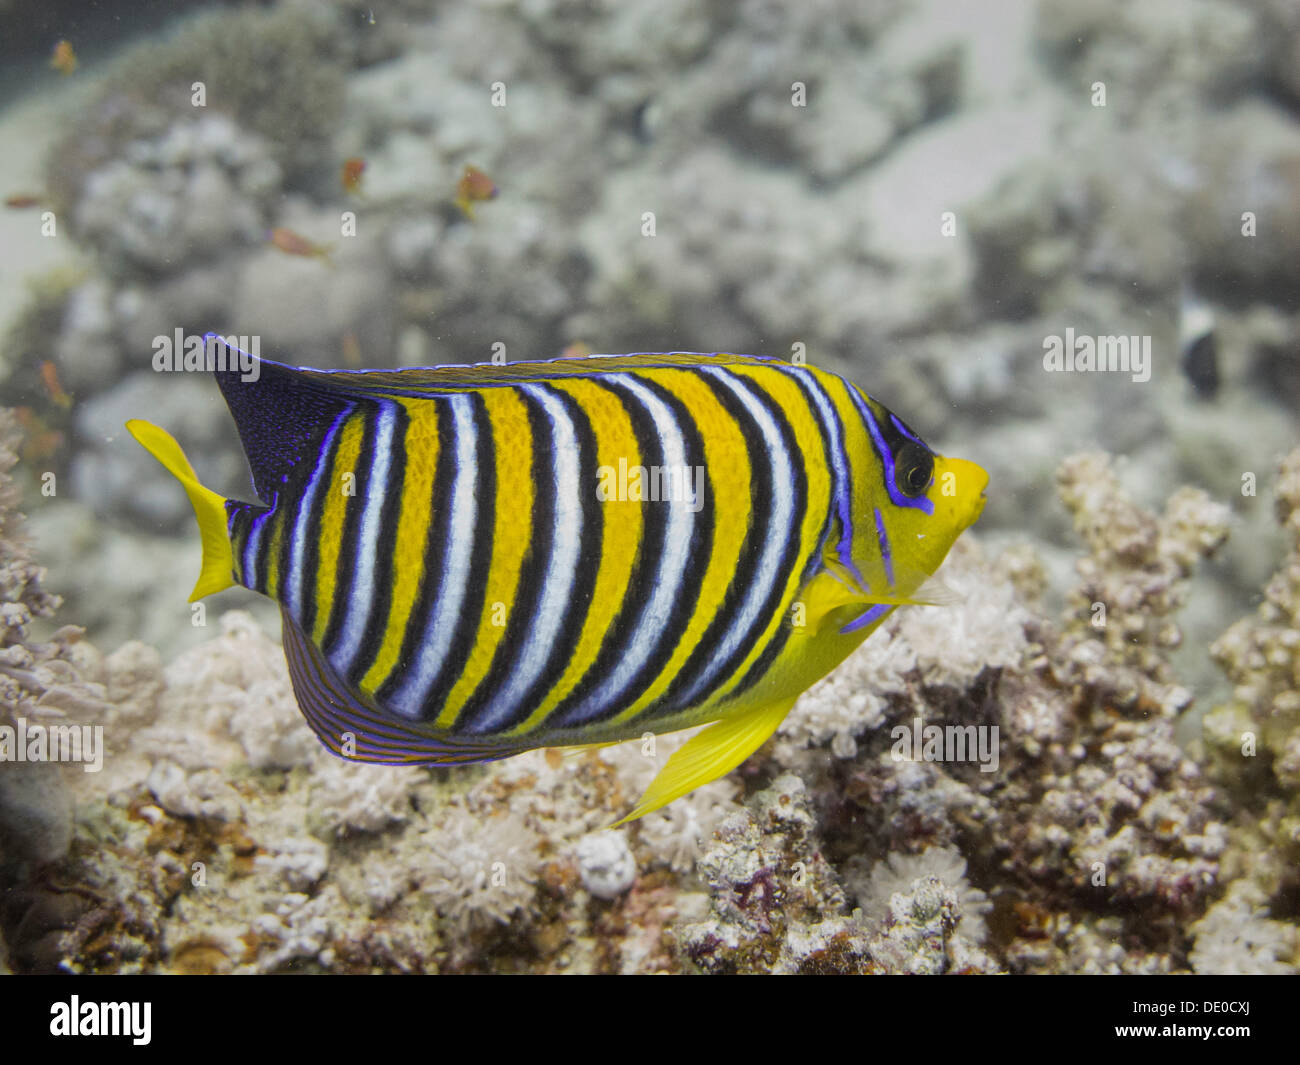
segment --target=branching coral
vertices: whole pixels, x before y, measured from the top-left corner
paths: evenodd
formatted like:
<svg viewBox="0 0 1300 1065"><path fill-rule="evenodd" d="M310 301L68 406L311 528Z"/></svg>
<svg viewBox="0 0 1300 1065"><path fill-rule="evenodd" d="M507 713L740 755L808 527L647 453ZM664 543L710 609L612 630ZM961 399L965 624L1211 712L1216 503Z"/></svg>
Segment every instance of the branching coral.
<svg viewBox="0 0 1300 1065"><path fill-rule="evenodd" d="M1108 456L1088 452L1066 460L1058 473L1059 492L1090 552L1076 564L1081 579L1072 596L1071 659L1086 671L1089 650L1085 637L1103 642L1107 669L1118 663L1130 666L1150 681L1168 681L1170 674L1166 653L1179 645L1182 637L1171 616L1185 600L1187 580L1199 559L1212 553L1227 539L1231 512L1197 489L1181 488L1171 496L1160 518L1134 505L1122 492ZM1132 676L1133 696L1144 685L1138 676Z"/></svg>
<svg viewBox="0 0 1300 1065"><path fill-rule="evenodd" d="M1235 685L1232 701L1206 716L1206 736L1218 773L1229 782L1271 771L1277 787L1294 798L1300 797L1300 450L1293 451L1281 465L1276 488L1276 513L1290 543L1286 559L1264 589L1264 597L1254 617L1238 621L1212 646L1211 653ZM1300 806L1292 806L1292 814L1300 819Z"/></svg>
<svg viewBox="0 0 1300 1065"><path fill-rule="evenodd" d="M1202 737L1212 775L1240 802L1239 827L1229 858L1250 885L1237 881L1204 923L1197 942L1198 969L1209 971L1245 970L1273 945L1279 959L1263 967L1269 971L1298 961L1293 926L1279 926L1262 915L1272 910L1289 910L1299 882L1296 871L1300 858L1300 452L1297 448L1282 461L1276 482L1275 509L1289 546L1280 568L1269 580L1255 615L1235 622L1211 647L1211 653L1235 686L1229 700L1206 714ZM1209 918L1238 911L1250 914L1248 924L1255 932L1240 935L1241 954L1235 961L1228 956L1236 939L1216 931L1231 924L1225 916L1219 924ZM1282 932L1290 927L1290 940Z"/></svg>

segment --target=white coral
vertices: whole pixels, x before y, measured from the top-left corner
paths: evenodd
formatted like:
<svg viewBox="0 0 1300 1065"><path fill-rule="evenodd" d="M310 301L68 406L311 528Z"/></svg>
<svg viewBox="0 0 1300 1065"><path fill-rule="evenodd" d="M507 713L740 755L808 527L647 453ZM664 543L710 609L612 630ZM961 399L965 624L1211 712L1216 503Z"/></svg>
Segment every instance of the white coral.
<svg viewBox="0 0 1300 1065"><path fill-rule="evenodd" d="M740 787L734 775L729 774L697 789L637 822L641 839L649 848L653 856L678 872L689 872L724 818L740 808L736 800ZM603 749L600 753L602 759L615 767L628 795L638 797L644 792L672 754L699 730L693 729L654 737L652 741L634 741Z"/></svg>
<svg viewBox="0 0 1300 1065"><path fill-rule="evenodd" d="M324 829L333 834L344 835L350 832L379 832L393 824L405 822L411 811L410 791L422 776L420 769L345 761L321 750L314 758L310 778L312 812Z"/></svg>
<svg viewBox="0 0 1300 1065"><path fill-rule="evenodd" d="M308 892L324 875L329 865L329 852L325 843L313 838L288 838L271 843L268 847L269 853L258 855L255 860L256 867L267 869L282 878L292 892Z"/></svg>
<svg viewBox="0 0 1300 1065"><path fill-rule="evenodd" d="M283 652L278 643L264 634L250 613L232 610L221 617L221 636L179 656L166 672L168 682L167 705L163 717L172 720L185 713L204 713L210 726L221 728L238 741L249 764L256 768L288 768L307 764L319 745L303 718L292 693Z"/></svg>
<svg viewBox="0 0 1300 1065"><path fill-rule="evenodd" d="M508 813L496 817L475 815L456 800L437 812L436 823L422 831L420 843L428 855L427 867L420 872L421 888L444 918L456 926L458 939L471 931L509 922L516 914L527 913L534 898L542 838L535 831Z"/></svg>
<svg viewBox="0 0 1300 1065"><path fill-rule="evenodd" d="M961 918L957 932L972 942L981 942L988 935L983 915L992 907L984 891L971 886L966 876L967 863L955 847L932 847L916 855L892 853L865 872L865 862L853 862L845 876L846 885L856 896L863 912L863 921L873 925L883 924L893 911L895 896L912 894L919 882L934 876L954 892L960 903Z"/></svg>
<svg viewBox="0 0 1300 1065"><path fill-rule="evenodd" d="M732 774L698 788L688 795L645 817L639 822L642 840L646 842L653 854L676 872L689 872L712 838L719 825L727 816L740 808L736 800L740 785Z"/></svg>
<svg viewBox="0 0 1300 1065"><path fill-rule="evenodd" d="M898 610L841 665L802 696L795 709L780 728L780 736L805 746L830 742L835 756L849 759L856 754L856 736L882 725L888 697L907 691L911 679L927 686L945 686L965 690L984 667L1009 667L1018 664L1028 645L1023 629L1031 615L1017 603L1015 588L1009 579L994 576L977 547L958 541L939 575L957 602L939 607L908 607Z"/></svg>
<svg viewBox="0 0 1300 1065"><path fill-rule="evenodd" d="M625 833L607 830L588 834L579 840L574 850L582 885L591 895L608 900L616 898L628 890L636 880L637 871L636 862L628 845Z"/></svg>
<svg viewBox="0 0 1300 1065"><path fill-rule="evenodd" d="M1242 878L1231 884L1224 898L1215 904L1191 928L1195 943L1190 956L1192 967L1198 974L1264 974L1275 975L1296 973L1297 932L1294 926L1267 917L1266 897L1263 891L1251 881Z"/></svg>

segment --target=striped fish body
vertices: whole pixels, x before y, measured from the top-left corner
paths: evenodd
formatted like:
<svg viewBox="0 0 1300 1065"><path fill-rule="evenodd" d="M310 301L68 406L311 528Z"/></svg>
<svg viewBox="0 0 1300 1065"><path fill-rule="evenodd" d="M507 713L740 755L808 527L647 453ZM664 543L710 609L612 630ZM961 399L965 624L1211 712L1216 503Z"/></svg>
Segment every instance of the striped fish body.
<svg viewBox="0 0 1300 1065"><path fill-rule="evenodd" d="M675 355L596 356L537 363L377 372L300 371L263 360L255 383L228 372L216 375L242 435L260 505L221 499L230 580L277 599L284 615L285 647L299 703L319 738L338 755L373 762L448 764L483 761L538 747L604 743L716 721L714 729L733 766L768 735L804 689L835 666L936 569L954 538L979 515L986 476L973 464L934 456L907 426L845 379L816 369L752 357Z"/></svg>

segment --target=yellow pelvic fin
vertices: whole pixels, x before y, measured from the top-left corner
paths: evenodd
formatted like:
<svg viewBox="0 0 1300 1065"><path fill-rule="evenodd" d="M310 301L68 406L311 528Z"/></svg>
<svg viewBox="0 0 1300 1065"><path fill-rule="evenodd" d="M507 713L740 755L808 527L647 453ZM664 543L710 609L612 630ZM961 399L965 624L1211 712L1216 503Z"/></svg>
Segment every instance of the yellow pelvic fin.
<svg viewBox="0 0 1300 1065"><path fill-rule="evenodd" d="M177 441L163 429L146 421L136 419L127 422L126 427L133 437L181 483L193 507L199 527L202 546L202 564L199 578L189 598L191 602L233 586L233 554L227 530L226 499L199 483L196 474Z"/></svg>
<svg viewBox="0 0 1300 1065"><path fill-rule="evenodd" d="M769 738L792 708L797 696L792 696L716 722L697 734L673 754L652 782L634 810L610 827L617 827L639 818L720 777L740 764Z"/></svg>

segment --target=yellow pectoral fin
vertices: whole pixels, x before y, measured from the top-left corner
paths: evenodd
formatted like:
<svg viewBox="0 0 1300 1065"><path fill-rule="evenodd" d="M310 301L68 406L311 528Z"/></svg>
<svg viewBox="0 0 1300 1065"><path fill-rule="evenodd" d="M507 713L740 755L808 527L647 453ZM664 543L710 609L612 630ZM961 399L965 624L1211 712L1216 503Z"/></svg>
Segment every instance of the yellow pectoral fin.
<svg viewBox="0 0 1300 1065"><path fill-rule="evenodd" d="M796 614L793 620L797 627L819 632L831 627L838 628L845 608L853 608L857 613L863 609L863 594L855 588L852 577L845 571L834 571L829 567L813 577L804 588L795 603L794 608ZM805 616L801 618L796 613L802 608Z"/></svg>
<svg viewBox="0 0 1300 1065"><path fill-rule="evenodd" d="M716 722L693 737L673 754L652 782L634 810L610 827L617 827L644 816L705 784L717 779L741 763L770 737L795 704L795 695Z"/></svg>
<svg viewBox="0 0 1300 1065"><path fill-rule="evenodd" d="M858 591L853 577L838 561L827 559L824 570L810 581L801 597L808 605L809 620L814 622L845 605L863 606L882 605L896 606L913 605L950 606L962 603L963 598L937 578L921 570L911 568L901 563L897 564L894 585L885 589L869 589Z"/></svg>

